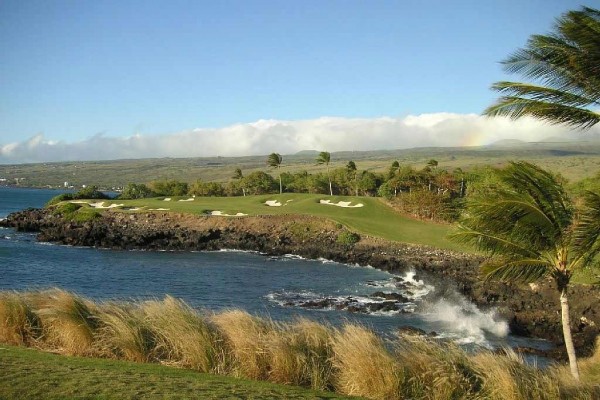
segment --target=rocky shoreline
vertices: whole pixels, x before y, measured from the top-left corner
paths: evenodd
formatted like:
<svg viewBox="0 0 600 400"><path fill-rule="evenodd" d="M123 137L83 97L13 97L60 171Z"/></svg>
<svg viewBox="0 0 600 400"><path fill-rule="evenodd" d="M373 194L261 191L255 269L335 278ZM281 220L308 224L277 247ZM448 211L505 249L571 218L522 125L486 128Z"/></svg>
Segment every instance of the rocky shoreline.
<svg viewBox="0 0 600 400"><path fill-rule="evenodd" d="M103 248L186 251L233 249L258 251L273 256L293 254L312 259L322 258L349 264L366 265L396 273L403 273L412 270L425 275L438 287L460 292L481 308L496 307L509 324L511 331L516 334L547 339L557 346L549 355L560 360L566 357L563 348L558 293L550 281L530 286L515 286L492 282L483 282L478 273L479 257L422 246L398 243L370 237L363 237L356 244L346 244L338 239L347 229L339 224L322 218L296 215L241 217L234 218L170 213L129 213L106 211L96 218L83 222L72 221L52 209L29 209L11 214L0 222L0 226L9 227L22 231L38 232L38 240L62 244ZM578 285L571 287L570 296L572 328L576 348L582 357L590 354L600 330L600 287Z"/></svg>

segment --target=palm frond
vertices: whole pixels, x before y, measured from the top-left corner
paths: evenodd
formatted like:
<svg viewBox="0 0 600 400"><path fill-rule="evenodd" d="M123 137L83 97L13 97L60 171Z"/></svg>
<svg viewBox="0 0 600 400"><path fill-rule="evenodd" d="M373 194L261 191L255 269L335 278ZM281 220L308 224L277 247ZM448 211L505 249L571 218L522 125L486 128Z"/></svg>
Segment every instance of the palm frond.
<svg viewBox="0 0 600 400"><path fill-rule="evenodd" d="M282 157L280 154L276 153L272 153L268 156L267 161L267 165L271 167L279 167L282 163Z"/></svg>
<svg viewBox="0 0 600 400"><path fill-rule="evenodd" d="M587 129L600 122L600 114L594 112L586 109L543 101L530 99L514 96L502 96L495 103L484 110L483 114L490 117L501 116L505 116L513 119L517 119L525 116L529 116L554 124L563 124L578 128Z"/></svg>
<svg viewBox="0 0 600 400"><path fill-rule="evenodd" d="M484 114L491 116L501 115L515 118L530 116L557 124L565 124L586 129L600 121L598 114L586 109L600 104L600 11L584 7L580 10L568 12L558 19L553 32L547 35L532 35L524 48L518 50L503 61L503 68L509 73L516 73L540 83L540 85L510 82L498 82L492 88L504 94L496 103L486 109Z"/></svg>
<svg viewBox="0 0 600 400"><path fill-rule="evenodd" d="M580 94L573 93L562 90L536 85L516 82L502 81L492 85L493 90L506 94L507 97L512 97L523 98L545 102L558 103L566 106L583 107L593 104L595 100Z"/></svg>
<svg viewBox="0 0 600 400"><path fill-rule="evenodd" d="M559 234L572 224L573 216L573 205L571 201L563 187L552 174L531 163L521 161L517 162L511 162L507 168L496 172L501 181L521 196L526 195L524 199L533 203L553 222L555 234Z"/></svg>
<svg viewBox="0 0 600 400"><path fill-rule="evenodd" d="M489 233L474 230L464 225L459 225L457 229L449 237L458 242L472 245L480 250L486 251L492 254L500 254L525 257L539 257L540 253L519 241L515 241L501 235L496 235Z"/></svg>
<svg viewBox="0 0 600 400"><path fill-rule="evenodd" d="M600 194L587 191L584 196L584 205L578 219L574 230L572 244L572 249L577 258L575 262L582 266L588 265L600 252Z"/></svg>
<svg viewBox="0 0 600 400"><path fill-rule="evenodd" d="M551 274L553 270L553 265L538 259L501 260L493 259L483 263L480 268L486 279L487 280L498 280L506 282L514 282L529 283L537 281Z"/></svg>

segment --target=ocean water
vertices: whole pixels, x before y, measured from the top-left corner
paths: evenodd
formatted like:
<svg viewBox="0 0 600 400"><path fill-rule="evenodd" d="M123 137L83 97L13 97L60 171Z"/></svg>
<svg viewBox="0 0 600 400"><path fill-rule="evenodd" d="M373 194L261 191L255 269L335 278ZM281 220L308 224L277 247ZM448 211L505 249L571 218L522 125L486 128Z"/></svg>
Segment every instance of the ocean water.
<svg viewBox="0 0 600 400"><path fill-rule="evenodd" d="M469 348L511 346L548 348L548 344L540 340L521 338L510 334L507 323L497 316L494 310L480 310L459 295L445 288L442 292L433 281L412 272L398 276L366 266L352 266L324 260L307 260L293 255L270 257L256 253L227 250L212 252L179 252L123 251L66 246L37 242L35 234L0 228L0 290L21 290L59 287L96 300L162 298L167 294L182 299L195 308L214 310L238 308L277 320L288 320L300 316L339 326L346 322L361 323L389 337L402 326L412 326L454 341ZM12 212L29 207L40 207L59 192L41 189L21 189L0 187L0 219ZM396 293L394 298L373 297L375 292Z"/></svg>

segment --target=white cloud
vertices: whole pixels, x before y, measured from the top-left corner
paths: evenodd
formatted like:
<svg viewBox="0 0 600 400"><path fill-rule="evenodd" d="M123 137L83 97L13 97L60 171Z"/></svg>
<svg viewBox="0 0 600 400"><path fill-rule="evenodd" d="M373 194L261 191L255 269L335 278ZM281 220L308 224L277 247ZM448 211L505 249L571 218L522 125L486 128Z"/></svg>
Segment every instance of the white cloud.
<svg viewBox="0 0 600 400"><path fill-rule="evenodd" d="M103 134L98 134L84 140L71 143L46 139L41 133L21 142L0 145L0 164L76 160L96 160L155 157L236 156L267 154L273 152L288 154L307 149L328 151L392 149L437 146L486 145L502 139L517 139L525 141L539 141L549 137L560 137L577 138L600 133L600 129L593 127L592 132L580 133L563 126L553 126L528 118L513 121L503 118L489 118L471 114L436 113L398 118L385 117L375 118L344 118L324 117L316 119L295 121L261 120L252 123L238 124L218 129L195 129L164 135L135 135L127 137L110 137Z"/></svg>

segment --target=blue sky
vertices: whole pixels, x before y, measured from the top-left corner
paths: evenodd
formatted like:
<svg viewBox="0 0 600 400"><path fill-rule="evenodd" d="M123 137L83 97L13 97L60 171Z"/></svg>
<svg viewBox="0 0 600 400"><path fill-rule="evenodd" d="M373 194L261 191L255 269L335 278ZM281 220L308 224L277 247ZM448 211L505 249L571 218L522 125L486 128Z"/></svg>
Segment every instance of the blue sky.
<svg viewBox="0 0 600 400"><path fill-rule="evenodd" d="M215 141L223 128L264 120L293 121L317 120L322 117L371 119L385 116L396 118L441 113L478 114L497 97L488 88L494 81L505 79L498 62L523 45L531 34L549 32L555 19L567 10L579 8L579 2L555 0L403 1L227 1L38 1L6 0L0 1L0 146L38 142L66 144L103 138L130 138L134 135L161 137L199 128L211 132ZM29 160L12 157L13 162Z"/></svg>

